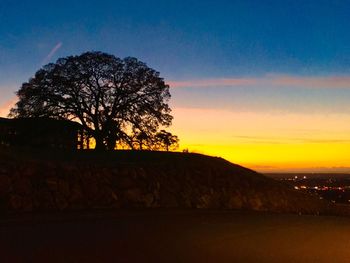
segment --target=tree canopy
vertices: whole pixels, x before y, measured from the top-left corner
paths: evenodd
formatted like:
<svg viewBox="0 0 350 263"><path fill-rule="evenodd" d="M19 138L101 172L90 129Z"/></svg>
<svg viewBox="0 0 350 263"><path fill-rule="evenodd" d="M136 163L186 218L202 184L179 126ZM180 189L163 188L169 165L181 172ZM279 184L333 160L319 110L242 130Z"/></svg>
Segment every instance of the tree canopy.
<svg viewBox="0 0 350 263"><path fill-rule="evenodd" d="M158 150L163 150L167 151L171 150L175 150L178 148L179 144L179 138L171 133L164 130L160 130L159 132L152 134L148 134L145 132L141 132L134 134L133 139L133 149L137 149L141 150L143 149Z"/></svg>
<svg viewBox="0 0 350 263"><path fill-rule="evenodd" d="M70 56L58 59L56 63L51 63L38 70L28 82L23 83L17 94L19 100L9 115L16 117L45 117L74 120L79 122L90 136L96 139L96 149L114 149L117 142L123 143L133 148L133 138L138 135L147 136L155 136L160 128L171 125L172 118L170 114L171 110L168 104L170 98L169 87L156 71L137 59L132 57L121 59L112 55L100 52L87 52L77 56Z"/></svg>

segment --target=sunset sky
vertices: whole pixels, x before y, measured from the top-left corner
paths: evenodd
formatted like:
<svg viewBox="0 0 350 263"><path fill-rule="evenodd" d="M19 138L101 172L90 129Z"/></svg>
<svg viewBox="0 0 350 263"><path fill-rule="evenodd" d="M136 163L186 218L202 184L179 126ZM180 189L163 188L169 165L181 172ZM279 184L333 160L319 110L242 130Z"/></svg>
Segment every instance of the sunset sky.
<svg viewBox="0 0 350 263"><path fill-rule="evenodd" d="M330 171L350 172L350 1L324 0L264 1L260 0L220 1L68 1L20 1L0 0L0 116L5 116L16 98L14 92L43 65L60 57L79 54L85 51L97 50L113 54L119 57L134 56L156 69L171 87L172 98L170 103L173 110L174 121L170 130L179 136L181 149L223 157L233 162L264 172L295 171Z"/></svg>

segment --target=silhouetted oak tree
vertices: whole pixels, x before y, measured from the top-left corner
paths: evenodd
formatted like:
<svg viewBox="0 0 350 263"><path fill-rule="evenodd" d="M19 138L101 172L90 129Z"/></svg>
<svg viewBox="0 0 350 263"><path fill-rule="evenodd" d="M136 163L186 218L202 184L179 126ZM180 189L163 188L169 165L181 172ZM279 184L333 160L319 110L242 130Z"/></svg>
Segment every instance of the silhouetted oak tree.
<svg viewBox="0 0 350 263"><path fill-rule="evenodd" d="M134 133L130 136L130 141L131 143L127 145L130 148L140 150L152 150L165 151L176 150L179 146L179 138L171 133L164 130L160 130L159 132L153 133L148 133L144 131L138 131Z"/></svg>
<svg viewBox="0 0 350 263"><path fill-rule="evenodd" d="M98 52L87 52L77 56L71 56L58 59L56 63L51 63L36 72L35 76L21 86L17 94L20 100L11 111L12 117L49 117L59 119L65 119L76 120L81 123L90 136L95 137L97 149L114 149L117 141L131 144L130 134L140 133L155 134L160 126L169 126L172 120L171 111L167 103L170 98L169 87L154 69L150 68L144 63L132 57L121 59L109 54Z"/></svg>
<svg viewBox="0 0 350 263"><path fill-rule="evenodd" d="M179 145L179 138L171 133L164 130L162 130L155 134L155 144L154 142L155 147L161 150L167 150L165 151L173 150L177 149Z"/></svg>

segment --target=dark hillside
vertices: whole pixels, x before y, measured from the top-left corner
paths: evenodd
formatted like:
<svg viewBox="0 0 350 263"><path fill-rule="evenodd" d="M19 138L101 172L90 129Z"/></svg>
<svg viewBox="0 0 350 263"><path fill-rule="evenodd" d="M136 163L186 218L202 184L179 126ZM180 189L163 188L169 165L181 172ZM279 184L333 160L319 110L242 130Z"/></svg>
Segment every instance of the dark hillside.
<svg viewBox="0 0 350 263"><path fill-rule="evenodd" d="M325 214L330 212L330 204L320 200L316 197L295 190L291 187L250 170L222 159L198 154L137 151L121 151L100 153L91 151L63 152L16 149L0 149L0 210L5 211L44 211L131 207L145 207L149 208L166 207L222 209L245 209L263 211Z"/></svg>

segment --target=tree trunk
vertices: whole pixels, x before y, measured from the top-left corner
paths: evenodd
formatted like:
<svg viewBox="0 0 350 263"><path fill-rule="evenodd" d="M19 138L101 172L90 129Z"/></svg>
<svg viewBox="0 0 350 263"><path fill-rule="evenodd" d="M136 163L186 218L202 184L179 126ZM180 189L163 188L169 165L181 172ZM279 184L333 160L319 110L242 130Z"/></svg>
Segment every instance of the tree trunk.
<svg viewBox="0 0 350 263"><path fill-rule="evenodd" d="M102 137L96 136L95 135L96 147L95 145L95 150L101 151L105 151L106 149L106 145L105 145Z"/></svg>
<svg viewBox="0 0 350 263"><path fill-rule="evenodd" d="M114 137L110 136L107 140L107 149L112 151L115 150L116 144L116 138L113 136Z"/></svg>

